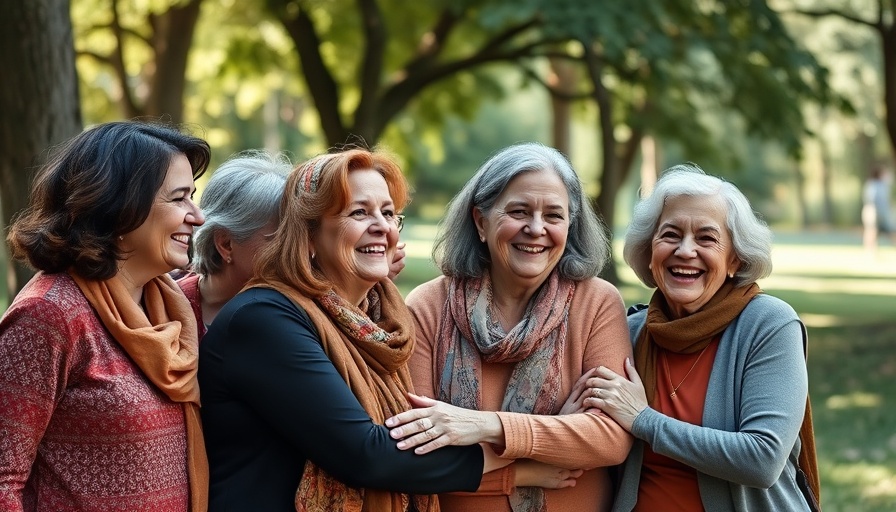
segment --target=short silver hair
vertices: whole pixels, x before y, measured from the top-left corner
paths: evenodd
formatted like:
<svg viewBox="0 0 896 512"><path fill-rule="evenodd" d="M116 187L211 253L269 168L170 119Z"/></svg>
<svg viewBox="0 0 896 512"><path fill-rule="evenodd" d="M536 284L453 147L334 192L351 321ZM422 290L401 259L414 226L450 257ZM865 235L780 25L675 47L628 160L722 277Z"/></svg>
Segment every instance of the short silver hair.
<svg viewBox="0 0 896 512"><path fill-rule="evenodd" d="M222 258L215 245L215 233L223 229L237 242L245 242L277 216L287 176L292 169L291 161L284 153L274 154L259 150L251 150L240 153L223 163L213 174L202 194L199 205L205 216L205 223L199 227L194 239L194 269L198 274L209 275L217 273L223 266Z"/></svg>
<svg viewBox="0 0 896 512"><path fill-rule="evenodd" d="M529 142L509 146L488 159L452 200L442 221L434 244L433 257L444 275L461 278L481 277L490 263L490 256L486 245L480 241L472 212L475 207L485 215L493 208L495 201L514 178L523 173L549 170L555 172L564 184L569 197L569 231L564 252L558 264L560 275L571 280L583 280L598 275L609 259L609 241L607 231L586 197L580 179L565 156L555 149L538 143Z"/></svg>
<svg viewBox="0 0 896 512"><path fill-rule="evenodd" d="M752 208L748 200L736 186L717 177L706 174L700 167L692 163L687 163L668 168L659 178L652 192L637 203L625 238L623 257L641 281L651 289L657 286L649 267L652 255L652 242L665 204L671 198L683 196L694 197L720 197L727 208L726 225L732 239L733 248L741 264L733 279L735 286L745 286L769 275L772 269L771 251L772 235L771 230Z"/></svg>

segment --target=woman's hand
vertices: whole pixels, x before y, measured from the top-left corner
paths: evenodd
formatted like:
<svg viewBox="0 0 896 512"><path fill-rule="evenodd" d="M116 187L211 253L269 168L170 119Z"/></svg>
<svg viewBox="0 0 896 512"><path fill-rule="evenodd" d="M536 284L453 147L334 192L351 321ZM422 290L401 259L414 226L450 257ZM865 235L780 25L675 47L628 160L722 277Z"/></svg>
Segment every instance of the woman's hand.
<svg viewBox="0 0 896 512"><path fill-rule="evenodd" d="M582 402L587 407L596 407L612 418L627 431L631 432L632 426L635 419L648 405L645 391L641 379L628 357L624 366L629 379L623 377L609 369L602 366L597 369L595 377L589 379L587 384L591 395Z"/></svg>
<svg viewBox="0 0 896 512"><path fill-rule="evenodd" d="M580 469L574 470L567 469L551 465L530 459L520 459L514 462L515 474L514 485L518 487L538 487L552 489L557 489L575 486L578 477L582 475L584 471Z"/></svg>
<svg viewBox="0 0 896 512"><path fill-rule="evenodd" d="M595 375L597 368L592 368L583 374L574 385L569 396L558 414L563 415L585 412L586 408L584 404L584 400L592 395L587 383L590 378Z"/></svg>
<svg viewBox="0 0 896 512"><path fill-rule="evenodd" d="M390 264L390 270L388 276L390 280L394 281L400 272L405 268L406 264L405 260L406 256L406 250L405 252L406 242L397 242L396 249L392 261Z"/></svg>
<svg viewBox="0 0 896 512"><path fill-rule="evenodd" d="M414 409L401 413L386 420L385 425L390 428L390 434L393 439L400 439L396 446L402 450L414 448L416 454L424 454L449 445L460 446L486 442L503 446L503 427L496 413L466 409L432 399L408 393L409 400Z"/></svg>

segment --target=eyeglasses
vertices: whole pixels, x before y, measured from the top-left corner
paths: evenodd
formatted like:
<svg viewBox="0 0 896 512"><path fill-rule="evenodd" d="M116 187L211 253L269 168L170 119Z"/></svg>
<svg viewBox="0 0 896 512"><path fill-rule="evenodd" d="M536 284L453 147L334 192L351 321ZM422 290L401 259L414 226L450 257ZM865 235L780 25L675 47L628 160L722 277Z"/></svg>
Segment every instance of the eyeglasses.
<svg viewBox="0 0 896 512"><path fill-rule="evenodd" d="M405 215L397 214L390 219L390 222L394 223L396 229L400 232L402 231L404 224Z"/></svg>

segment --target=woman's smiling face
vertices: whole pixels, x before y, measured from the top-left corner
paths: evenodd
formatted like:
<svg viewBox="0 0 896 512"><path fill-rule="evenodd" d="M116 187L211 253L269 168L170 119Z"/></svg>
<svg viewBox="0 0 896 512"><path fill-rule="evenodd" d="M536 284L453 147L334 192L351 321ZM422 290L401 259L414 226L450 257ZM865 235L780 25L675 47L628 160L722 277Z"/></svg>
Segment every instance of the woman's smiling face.
<svg viewBox="0 0 896 512"><path fill-rule="evenodd" d="M704 306L723 285L728 275L736 272L740 264L733 247L731 236L726 225L727 208L719 196L679 196L667 198L653 238L650 268L658 288L664 295L675 317L681 317L694 313Z"/></svg>
<svg viewBox="0 0 896 512"><path fill-rule="evenodd" d="M484 214L475 208L473 214L480 237L485 239L491 259L490 273L493 280L497 282L505 280L510 284L532 287L540 286L557 264L565 251L569 227L569 202L567 189L558 175L552 171L536 171L520 174L511 180L488 213Z"/></svg>

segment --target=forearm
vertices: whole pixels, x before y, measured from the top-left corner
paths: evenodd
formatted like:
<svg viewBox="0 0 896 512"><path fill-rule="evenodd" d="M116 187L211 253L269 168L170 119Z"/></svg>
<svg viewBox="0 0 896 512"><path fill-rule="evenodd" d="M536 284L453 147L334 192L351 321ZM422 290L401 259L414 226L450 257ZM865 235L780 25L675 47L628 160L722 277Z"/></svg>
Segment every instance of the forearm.
<svg viewBox="0 0 896 512"><path fill-rule="evenodd" d="M567 469L588 469L619 464L625 459L632 444L632 437L610 418L604 414L582 413L559 416L550 416L500 412L498 416L503 424L505 432L505 448L502 457L515 459L529 458Z"/></svg>

